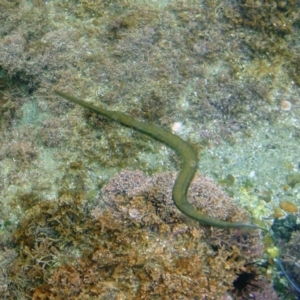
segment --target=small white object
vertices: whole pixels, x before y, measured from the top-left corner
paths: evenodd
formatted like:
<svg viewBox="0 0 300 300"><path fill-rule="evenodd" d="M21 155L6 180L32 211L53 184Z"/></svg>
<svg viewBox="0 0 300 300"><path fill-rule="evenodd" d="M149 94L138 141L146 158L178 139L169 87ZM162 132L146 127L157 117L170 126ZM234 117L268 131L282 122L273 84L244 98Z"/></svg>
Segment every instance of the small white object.
<svg viewBox="0 0 300 300"><path fill-rule="evenodd" d="M253 170L252 170L249 175L250 178L252 178L256 177L256 172Z"/></svg>
<svg viewBox="0 0 300 300"><path fill-rule="evenodd" d="M183 129L183 124L180 122L176 122L171 125L171 129L173 133L181 133Z"/></svg>

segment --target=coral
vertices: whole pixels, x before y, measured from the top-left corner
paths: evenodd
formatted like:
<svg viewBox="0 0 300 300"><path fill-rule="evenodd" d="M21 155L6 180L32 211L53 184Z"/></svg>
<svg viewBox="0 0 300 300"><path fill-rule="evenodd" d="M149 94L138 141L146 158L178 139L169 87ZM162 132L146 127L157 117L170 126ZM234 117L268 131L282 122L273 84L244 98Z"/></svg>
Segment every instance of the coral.
<svg viewBox="0 0 300 300"><path fill-rule="evenodd" d="M33 195L24 196L22 202L27 208L27 213L14 233L14 242L19 245L17 258L11 263L8 273L10 288L5 299L9 299L19 291L34 299L119 299L195 299L199 298L220 299L229 291L234 289L233 283L241 272L249 272L255 269L251 264L262 255L263 249L259 232L234 230L230 235L227 230L205 227L192 220L189 220L177 210L171 199L171 189L176 174L163 173L150 177L139 171L124 171L110 180L109 184L103 188L99 202L92 204L86 202L84 194L72 193L63 193L57 201L41 201ZM244 210L237 208L226 194L217 188L212 180L199 175L194 180L189 196L194 206L211 215L229 220L236 220L248 218ZM207 202L214 207L215 211L208 207Z"/></svg>

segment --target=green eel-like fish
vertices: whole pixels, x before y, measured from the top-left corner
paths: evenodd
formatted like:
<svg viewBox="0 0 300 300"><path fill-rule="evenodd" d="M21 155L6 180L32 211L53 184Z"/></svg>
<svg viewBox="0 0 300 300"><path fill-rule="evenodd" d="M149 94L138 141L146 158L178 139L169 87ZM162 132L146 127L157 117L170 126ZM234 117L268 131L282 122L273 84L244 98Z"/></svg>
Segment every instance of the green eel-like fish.
<svg viewBox="0 0 300 300"><path fill-rule="evenodd" d="M157 126L148 124L137 120L121 112L108 110L98 107L57 90L53 90L56 94L72 102L76 103L116 122L145 134L166 145L174 150L180 158L182 162L181 168L174 184L172 193L175 204L182 213L195 220L208 225L223 228L234 228L265 229L253 224L237 222L232 222L224 221L209 217L200 213L196 210L193 207L187 200L187 192L191 182L197 170L198 165L198 161L196 153L190 145L178 136L171 133Z"/></svg>

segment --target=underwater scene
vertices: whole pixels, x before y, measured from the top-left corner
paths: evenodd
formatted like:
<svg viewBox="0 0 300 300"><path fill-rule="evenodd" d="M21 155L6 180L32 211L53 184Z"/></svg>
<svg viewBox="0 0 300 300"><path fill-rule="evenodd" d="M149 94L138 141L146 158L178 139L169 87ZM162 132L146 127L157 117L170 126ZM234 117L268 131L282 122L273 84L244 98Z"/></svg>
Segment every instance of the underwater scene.
<svg viewBox="0 0 300 300"><path fill-rule="evenodd" d="M158 299L185 300L297 300L300 296L300 0L0 0L0 299L7 300L95 300L154 300Z"/></svg>

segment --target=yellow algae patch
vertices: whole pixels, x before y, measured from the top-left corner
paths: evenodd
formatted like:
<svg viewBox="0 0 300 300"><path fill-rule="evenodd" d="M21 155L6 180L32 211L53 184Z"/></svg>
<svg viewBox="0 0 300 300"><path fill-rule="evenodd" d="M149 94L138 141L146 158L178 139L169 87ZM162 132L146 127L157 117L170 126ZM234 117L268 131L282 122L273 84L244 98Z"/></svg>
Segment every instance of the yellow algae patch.
<svg viewBox="0 0 300 300"><path fill-rule="evenodd" d="M293 213L298 212L298 207L293 203L289 201L281 201L280 204L280 208L286 211L286 212Z"/></svg>
<svg viewBox="0 0 300 300"><path fill-rule="evenodd" d="M270 216L272 217L276 219L277 219L281 218L285 216L284 212L278 207L274 207L274 213Z"/></svg>
<svg viewBox="0 0 300 300"><path fill-rule="evenodd" d="M279 257L279 247L278 249L275 245L274 247L270 247L266 249L266 251L271 258L275 258Z"/></svg>

